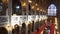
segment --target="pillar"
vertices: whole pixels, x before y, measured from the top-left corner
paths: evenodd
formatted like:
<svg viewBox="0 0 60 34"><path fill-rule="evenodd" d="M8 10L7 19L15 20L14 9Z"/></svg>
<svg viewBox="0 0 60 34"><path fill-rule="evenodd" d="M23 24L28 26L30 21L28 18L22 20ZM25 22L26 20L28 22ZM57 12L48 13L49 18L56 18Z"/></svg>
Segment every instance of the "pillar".
<svg viewBox="0 0 60 34"><path fill-rule="evenodd" d="M11 29L9 33L9 34L13 34L12 33L11 21L12 9L12 0L8 0L8 10L9 22Z"/></svg>

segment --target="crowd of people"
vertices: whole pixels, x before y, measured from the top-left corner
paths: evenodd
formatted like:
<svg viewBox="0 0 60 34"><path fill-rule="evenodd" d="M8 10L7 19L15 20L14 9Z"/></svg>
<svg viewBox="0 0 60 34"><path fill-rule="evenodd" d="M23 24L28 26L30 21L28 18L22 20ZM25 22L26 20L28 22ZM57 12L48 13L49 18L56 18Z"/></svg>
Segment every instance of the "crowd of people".
<svg viewBox="0 0 60 34"><path fill-rule="evenodd" d="M38 22L40 21L34 22L33 20L32 23L28 24L28 33L27 34L37 34L36 32L40 32L38 34L39 34L43 31L43 34L56 34L55 29L55 25L53 21L54 20L43 20L45 21L40 22L42 21ZM18 34L16 33L21 34L26 34L26 29L26 25L27 24L23 23L20 31L19 25L17 28L16 28L12 30L12 33L14 34Z"/></svg>

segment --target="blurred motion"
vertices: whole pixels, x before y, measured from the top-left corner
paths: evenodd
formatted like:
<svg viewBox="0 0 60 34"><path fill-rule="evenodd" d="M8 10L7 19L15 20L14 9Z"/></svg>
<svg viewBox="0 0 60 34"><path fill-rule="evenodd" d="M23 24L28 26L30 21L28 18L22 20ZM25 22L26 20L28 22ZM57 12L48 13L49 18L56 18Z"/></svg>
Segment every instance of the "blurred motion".
<svg viewBox="0 0 60 34"><path fill-rule="evenodd" d="M60 34L60 3L59 5L60 1L60 0L0 0L0 34Z"/></svg>

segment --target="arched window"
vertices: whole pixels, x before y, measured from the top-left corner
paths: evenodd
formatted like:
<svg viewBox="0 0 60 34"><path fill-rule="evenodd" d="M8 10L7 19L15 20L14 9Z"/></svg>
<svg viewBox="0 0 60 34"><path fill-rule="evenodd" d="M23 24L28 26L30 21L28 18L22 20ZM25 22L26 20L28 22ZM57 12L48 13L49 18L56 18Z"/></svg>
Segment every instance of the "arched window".
<svg viewBox="0 0 60 34"><path fill-rule="evenodd" d="M56 11L57 9L55 5L53 4L51 4L48 8L48 15L51 16L56 16Z"/></svg>
<svg viewBox="0 0 60 34"><path fill-rule="evenodd" d="M21 10L22 8L20 0L12 0L12 16L13 14L22 15L22 11Z"/></svg>

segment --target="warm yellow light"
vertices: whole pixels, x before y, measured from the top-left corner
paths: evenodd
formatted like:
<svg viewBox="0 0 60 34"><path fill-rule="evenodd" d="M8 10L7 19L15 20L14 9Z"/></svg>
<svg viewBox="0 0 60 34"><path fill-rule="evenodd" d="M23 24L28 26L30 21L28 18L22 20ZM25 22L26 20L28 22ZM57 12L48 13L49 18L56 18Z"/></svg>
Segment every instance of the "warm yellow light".
<svg viewBox="0 0 60 34"><path fill-rule="evenodd" d="M26 26L28 26L29 22L30 21L25 21Z"/></svg>
<svg viewBox="0 0 60 34"><path fill-rule="evenodd" d="M39 21L41 21L41 18L39 18Z"/></svg>
<svg viewBox="0 0 60 34"><path fill-rule="evenodd" d="M30 7L33 9L34 9L34 6Z"/></svg>
<svg viewBox="0 0 60 34"><path fill-rule="evenodd" d="M22 6L26 6L26 3L23 3Z"/></svg>
<svg viewBox="0 0 60 34"><path fill-rule="evenodd" d="M41 8L40 11L43 11Z"/></svg>
<svg viewBox="0 0 60 34"><path fill-rule="evenodd" d="M58 29L58 27L56 26L58 26L57 22L57 18L55 16L55 24L56 24L55 28Z"/></svg>
<svg viewBox="0 0 60 34"><path fill-rule="evenodd" d="M59 32L56 33L59 34Z"/></svg>
<svg viewBox="0 0 60 34"><path fill-rule="evenodd" d="M7 0L2 0L3 3L7 3L9 1Z"/></svg>
<svg viewBox="0 0 60 34"><path fill-rule="evenodd" d="M11 30L10 24L6 24L8 25L5 25L5 29L6 28L8 32Z"/></svg>
<svg viewBox="0 0 60 34"><path fill-rule="evenodd" d="M39 4L36 3L35 5L37 6Z"/></svg>
<svg viewBox="0 0 60 34"><path fill-rule="evenodd" d="M30 0L27 1L30 3L32 3L32 1Z"/></svg>
<svg viewBox="0 0 60 34"><path fill-rule="evenodd" d="M55 16L55 23L57 26L57 18Z"/></svg>
<svg viewBox="0 0 60 34"><path fill-rule="evenodd" d="M36 9L39 10L39 8Z"/></svg>
<svg viewBox="0 0 60 34"><path fill-rule="evenodd" d="M16 16L18 14L13 14L13 16Z"/></svg>
<svg viewBox="0 0 60 34"><path fill-rule="evenodd" d="M39 34L43 34L43 30L42 32Z"/></svg>
<svg viewBox="0 0 60 34"><path fill-rule="evenodd" d="M10 25L11 24L7 24L8 28Z"/></svg>
<svg viewBox="0 0 60 34"><path fill-rule="evenodd" d="M57 28L59 27L55 26L56 29L59 29Z"/></svg>

